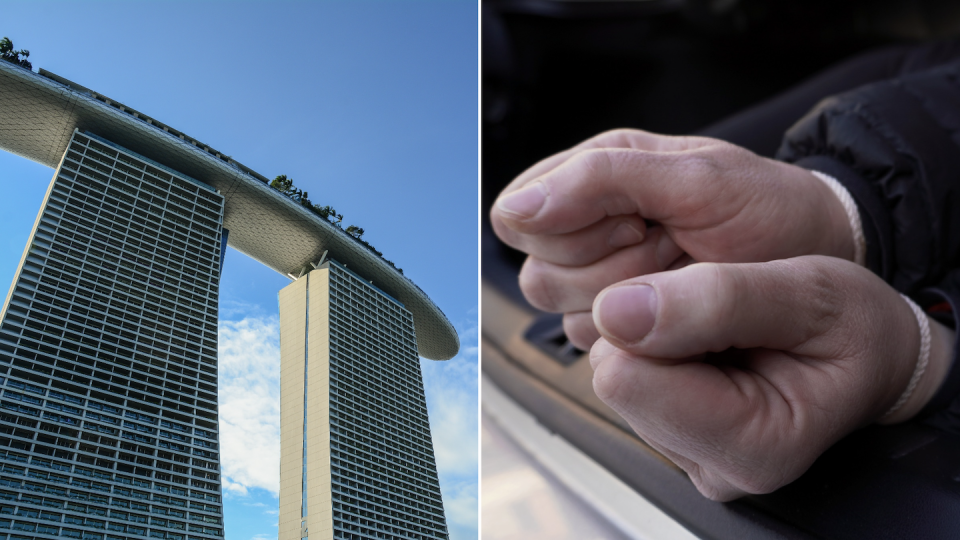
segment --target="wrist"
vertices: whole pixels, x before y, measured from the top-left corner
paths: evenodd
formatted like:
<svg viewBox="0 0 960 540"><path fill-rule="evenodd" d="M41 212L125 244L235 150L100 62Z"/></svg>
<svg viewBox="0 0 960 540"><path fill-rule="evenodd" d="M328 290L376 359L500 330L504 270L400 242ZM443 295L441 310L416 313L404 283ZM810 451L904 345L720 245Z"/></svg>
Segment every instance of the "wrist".
<svg viewBox="0 0 960 540"><path fill-rule="evenodd" d="M852 197L845 187L834 178L818 171L810 170L811 175L817 179L819 197L824 203L824 208L827 214L825 222L829 228L828 232L825 236L826 244L825 248L826 254L856 263L860 266L865 266L866 250L866 244L858 208Z"/></svg>
<svg viewBox="0 0 960 540"><path fill-rule="evenodd" d="M928 361L923 373L915 387L906 400L898 409L881 417L877 423L885 425L903 422L913 418L933 397L944 380L949 370L953 357L953 348L955 336L955 331L924 315L929 323L930 335L930 348Z"/></svg>

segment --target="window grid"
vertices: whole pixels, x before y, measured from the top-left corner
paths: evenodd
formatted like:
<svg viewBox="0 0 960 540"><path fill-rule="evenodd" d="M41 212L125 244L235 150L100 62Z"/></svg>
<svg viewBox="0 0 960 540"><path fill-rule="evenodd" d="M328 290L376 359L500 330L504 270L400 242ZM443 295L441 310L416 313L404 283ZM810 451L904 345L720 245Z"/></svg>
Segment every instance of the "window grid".
<svg viewBox="0 0 960 540"><path fill-rule="evenodd" d="M8 532L54 537L122 540L145 537L178 540L223 537L216 399L216 324L223 197L99 139L75 132L40 219L0 329L0 509L0 539Z"/></svg>
<svg viewBox="0 0 960 540"><path fill-rule="evenodd" d="M332 261L330 265L330 394L331 472L334 520L334 537L347 539L378 538L447 539L447 533L437 475L411 315L403 306Z"/></svg>

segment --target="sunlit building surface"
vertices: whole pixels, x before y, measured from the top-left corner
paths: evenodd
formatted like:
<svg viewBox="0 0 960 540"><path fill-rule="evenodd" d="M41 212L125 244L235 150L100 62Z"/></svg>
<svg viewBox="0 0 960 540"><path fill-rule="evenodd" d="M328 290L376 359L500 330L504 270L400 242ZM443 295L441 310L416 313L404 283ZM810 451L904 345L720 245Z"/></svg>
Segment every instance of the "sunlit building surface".
<svg viewBox="0 0 960 540"><path fill-rule="evenodd" d="M295 281L281 293L282 320L283 454L280 538L441 538L447 538L417 357L444 360L455 356L460 340L448 319L423 291L387 261L322 217L269 187L266 178L219 151L139 111L42 69L39 74L0 60L0 148L56 170L0 317L0 540L67 538L126 540L148 537L184 540L223 538L217 398L216 332L219 282L226 244Z"/></svg>
<svg viewBox="0 0 960 540"><path fill-rule="evenodd" d="M334 260L328 260L280 291L281 357L281 440L280 538L343 539L391 538L446 539L447 535L411 314L401 303Z"/></svg>

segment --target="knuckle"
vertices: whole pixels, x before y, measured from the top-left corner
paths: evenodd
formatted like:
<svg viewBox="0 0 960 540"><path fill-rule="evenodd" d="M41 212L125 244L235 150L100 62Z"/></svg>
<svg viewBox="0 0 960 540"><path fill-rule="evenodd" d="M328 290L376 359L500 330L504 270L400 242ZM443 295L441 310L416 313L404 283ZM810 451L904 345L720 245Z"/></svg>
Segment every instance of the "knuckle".
<svg viewBox="0 0 960 540"><path fill-rule="evenodd" d="M523 248L518 241L516 232L504 223L500 218L499 210L495 206L490 212L490 220L491 226L494 232L499 239L508 245L517 249L523 249Z"/></svg>
<svg viewBox="0 0 960 540"><path fill-rule="evenodd" d="M610 175L612 163L609 149L605 148L595 148L581 152L574 158L577 168L582 169L584 176L594 179L605 178Z"/></svg>
<svg viewBox="0 0 960 540"><path fill-rule="evenodd" d="M568 313L563 316L563 326L564 332L570 342L576 347L582 351L590 350L592 346L600 336L594 324L591 311L583 313Z"/></svg>
<svg viewBox="0 0 960 540"><path fill-rule="evenodd" d="M794 347L828 333L837 326L847 309L847 291L844 286L847 281L843 271L836 268L829 264L819 264L806 258L777 261L769 264L776 268L784 294L775 299L781 311L795 313L798 323L796 327L795 342L787 345Z"/></svg>
<svg viewBox="0 0 960 540"><path fill-rule="evenodd" d="M746 289L743 277L732 265L717 263L696 263L683 269L692 273L689 283L696 284L699 295L699 311L705 325L710 328L723 328L730 324L737 312L738 306Z"/></svg>
<svg viewBox="0 0 960 540"><path fill-rule="evenodd" d="M591 347L588 353L588 357L591 367L595 372L600 366L604 360L606 356L606 349L601 346L597 346L595 343L595 346Z"/></svg>
<svg viewBox="0 0 960 540"><path fill-rule="evenodd" d="M702 481L695 482L695 486L702 495L711 501L720 502L724 502L730 499L730 494L724 491L721 486L709 481L700 480Z"/></svg>
<svg viewBox="0 0 960 540"><path fill-rule="evenodd" d="M730 197L733 193L728 188L728 178L739 178L736 174L731 175L730 168L723 156L710 146L693 150L649 156L656 164L655 169L670 173L671 177L665 192L668 196L670 214L680 216L709 216L719 212L718 202Z"/></svg>
<svg viewBox="0 0 960 540"><path fill-rule="evenodd" d="M713 264L714 286L717 295L715 307L719 317L724 321L729 321L736 312L745 295L750 292L744 276L737 266L726 264Z"/></svg>
<svg viewBox="0 0 960 540"><path fill-rule="evenodd" d="M519 284L522 292L530 304L538 309L549 312L557 312L559 306L557 286L544 269L539 260L533 257L528 257L519 274Z"/></svg>
<svg viewBox="0 0 960 540"><path fill-rule="evenodd" d="M713 285L713 308L710 312L713 319L713 324L718 328L727 328L735 318L743 298L746 292L742 277L734 268L728 265L714 264L713 269L714 280Z"/></svg>
<svg viewBox="0 0 960 540"><path fill-rule="evenodd" d="M630 139L636 132L636 130L625 128L617 128L605 131L589 139L591 146L600 147L611 145L615 145L619 146Z"/></svg>
<svg viewBox="0 0 960 540"><path fill-rule="evenodd" d="M808 338L825 333L834 327L844 310L844 294L837 284L842 279L829 269L816 270L808 269L803 276L804 283L801 290L805 290L804 297L808 298L807 313L810 334Z"/></svg>
<svg viewBox="0 0 960 540"><path fill-rule="evenodd" d="M703 464L696 463L692 463L686 470L692 481L699 492L705 497L713 501L722 502L729 500L733 497L728 483L720 479L717 473Z"/></svg>
<svg viewBox="0 0 960 540"><path fill-rule="evenodd" d="M697 488L707 497L716 501L728 501L747 494L764 494L772 492L787 483L775 472L771 473L764 465L754 462L745 462L728 455L708 468L701 467Z"/></svg>
<svg viewBox="0 0 960 540"><path fill-rule="evenodd" d="M488 215L490 220L496 230L498 225L501 221L501 216L499 206L495 203L491 205ZM506 193L501 191L500 197L503 197Z"/></svg>
<svg viewBox="0 0 960 540"><path fill-rule="evenodd" d="M778 486L776 482L757 473L752 471L742 471L731 479L731 484L748 494L761 494L768 493L775 490Z"/></svg>
<svg viewBox="0 0 960 540"><path fill-rule="evenodd" d="M621 369L620 365L621 359L614 355L597 358L592 357L595 353L591 352L591 362L596 366L594 371L593 384L594 391L599 399L608 405L613 407L621 401L621 395L623 391L623 377L619 376Z"/></svg>
<svg viewBox="0 0 960 540"><path fill-rule="evenodd" d="M682 165L690 175L701 180L712 180L720 176L724 171L723 160L713 148L708 147L685 153L681 156L677 156L677 159L682 159Z"/></svg>
<svg viewBox="0 0 960 540"><path fill-rule="evenodd" d="M758 495L770 493L791 482L795 477L788 467L766 461L762 463L754 462L740 464L740 471L731 477L730 482L733 487L745 494L751 494Z"/></svg>
<svg viewBox="0 0 960 540"><path fill-rule="evenodd" d="M752 154L746 150L731 144L718 141L717 143L695 148L687 152L680 153L684 162L684 166L688 168L689 172L702 180L715 181L730 175L730 173L744 170L744 161Z"/></svg>

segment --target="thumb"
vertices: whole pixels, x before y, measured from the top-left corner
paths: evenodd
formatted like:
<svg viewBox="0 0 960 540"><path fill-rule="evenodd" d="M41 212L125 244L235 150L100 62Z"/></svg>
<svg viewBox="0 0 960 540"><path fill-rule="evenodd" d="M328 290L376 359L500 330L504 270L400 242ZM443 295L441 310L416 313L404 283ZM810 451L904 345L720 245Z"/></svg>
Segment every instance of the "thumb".
<svg viewBox="0 0 960 540"><path fill-rule="evenodd" d="M681 359L709 352L720 352L732 347L747 348L761 347L810 354L816 352L800 347L833 328L844 311L845 291L835 285L846 261L824 257L812 256L766 263L728 264L699 263L678 270L634 278L607 288L598 295L593 306L594 322L601 335L613 344L633 354L655 358Z"/></svg>

